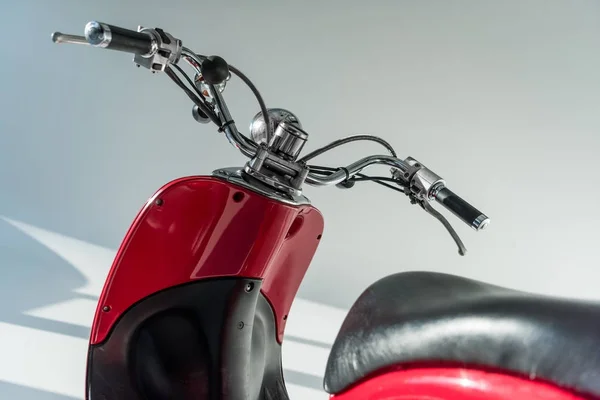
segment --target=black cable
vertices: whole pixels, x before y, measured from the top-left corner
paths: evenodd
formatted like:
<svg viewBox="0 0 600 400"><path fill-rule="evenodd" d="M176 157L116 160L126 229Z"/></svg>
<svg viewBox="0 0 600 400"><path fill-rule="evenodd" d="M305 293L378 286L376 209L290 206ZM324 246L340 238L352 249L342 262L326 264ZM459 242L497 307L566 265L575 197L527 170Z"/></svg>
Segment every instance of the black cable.
<svg viewBox="0 0 600 400"><path fill-rule="evenodd" d="M399 192L404 194L405 192L402 187L396 187L386 183L379 180L372 180L372 182L388 188Z"/></svg>
<svg viewBox="0 0 600 400"><path fill-rule="evenodd" d="M314 165L308 165L312 172L312 169L320 170L328 172L334 172L338 170L339 168L330 167Z"/></svg>
<svg viewBox="0 0 600 400"><path fill-rule="evenodd" d="M177 65L173 64L172 66L182 75L197 94L197 99L203 104L201 105L192 99L196 105L200 108L202 112L206 115L221 129L221 121L218 117L214 111L207 103L204 95L196 86L190 77L184 72L182 68ZM188 93L189 89L188 87L184 85L185 86L181 88ZM179 78L179 82L182 83L181 81Z"/></svg>
<svg viewBox="0 0 600 400"><path fill-rule="evenodd" d="M165 72L188 96L199 108L203 112L219 127L222 125L216 115L211 111L197 95L186 86L170 67L166 67Z"/></svg>
<svg viewBox="0 0 600 400"><path fill-rule="evenodd" d="M229 64L229 70L239 77L250 89L254 94L259 105L263 116L266 127L267 136L268 142L272 137L273 133L271 129L270 119L266 105L260 93L256 87L248 77L235 67Z"/></svg>
<svg viewBox="0 0 600 400"><path fill-rule="evenodd" d="M322 166L312 165L308 165L310 172L312 172L323 175L327 176L330 175L334 172L335 172L340 168L335 168Z"/></svg>
<svg viewBox="0 0 600 400"><path fill-rule="evenodd" d="M231 120L217 124L220 132L225 132L231 143L238 147L237 141L243 141L245 145L251 148L257 145L252 140L239 132L235 126L235 121ZM196 60L189 56L185 56L185 60L197 70L200 70L201 67ZM204 95L181 69L180 67L176 68L183 74L199 95L204 99ZM214 84L208 84L213 93L217 93L218 89ZM233 135L227 132L227 127L232 124L232 130L238 135ZM207 57L196 53L196 57L204 61ZM259 101L263 101L261 97ZM256 88L252 85L257 92ZM220 118L217 118L220 122ZM248 80L248 78L244 77Z"/></svg>
<svg viewBox="0 0 600 400"><path fill-rule="evenodd" d="M193 89L209 110L210 110L210 106L206 103L206 99L205 96L195 84L191 78L185 73L181 67L175 64L171 64L184 78ZM216 118L216 113L212 112L215 116Z"/></svg>
<svg viewBox="0 0 600 400"><path fill-rule="evenodd" d="M358 174L349 180L352 182L367 181L371 181L378 184L399 192L405 193L404 187L400 186L394 186L384 182L393 182L398 184L398 181L392 178L386 177L379 177L367 176L362 174Z"/></svg>
<svg viewBox="0 0 600 400"><path fill-rule="evenodd" d="M399 181L393 178L389 177L373 176L369 176L362 174L356 174L356 176L352 178L350 178L354 181L370 181L374 180L385 181L389 182L398 183Z"/></svg>
<svg viewBox="0 0 600 400"><path fill-rule="evenodd" d="M269 142L273 133L271 128L270 119L266 105L262 96L257 88L249 78L238 69L232 65L228 65L229 71L239 77L250 89L253 93L258 103L266 125L267 138ZM200 66L194 59L190 57L186 57L186 60L191 60L191 61L195 67L200 68ZM207 57L204 55L193 53L201 60L205 60ZM249 140L248 138L240 134L244 139Z"/></svg>
<svg viewBox="0 0 600 400"><path fill-rule="evenodd" d="M358 173L348 181L371 181L378 184L399 192L401 193L405 193L403 187L397 187L384 182L393 182L397 184L400 182L392 178L388 177L374 177L370 176L360 173ZM323 166L311 165L309 167L310 171L322 175L327 176L338 170L338 168L327 167Z"/></svg>
<svg viewBox="0 0 600 400"><path fill-rule="evenodd" d="M348 143L356 141L372 141L380 144L386 148L390 152L393 157L398 157L394 149L388 142L383 139L376 136L370 135L354 135L345 138L339 139L325 146L315 150L302 157L299 161L303 161L305 162L335 148Z"/></svg>

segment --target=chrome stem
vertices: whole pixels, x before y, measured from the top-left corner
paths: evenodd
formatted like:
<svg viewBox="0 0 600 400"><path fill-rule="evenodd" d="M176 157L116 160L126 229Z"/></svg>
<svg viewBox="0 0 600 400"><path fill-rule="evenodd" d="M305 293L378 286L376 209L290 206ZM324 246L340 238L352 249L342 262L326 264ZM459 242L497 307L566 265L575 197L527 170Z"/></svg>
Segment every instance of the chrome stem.
<svg viewBox="0 0 600 400"><path fill-rule="evenodd" d="M349 165L343 169L339 169L330 175L326 176L320 176L313 173L309 173L305 181L308 184L315 186L326 186L335 185L361 172L365 168L371 165L377 164L388 165L399 169L403 173L408 171L409 166L404 161L392 156L384 155L373 155L361 159Z"/></svg>

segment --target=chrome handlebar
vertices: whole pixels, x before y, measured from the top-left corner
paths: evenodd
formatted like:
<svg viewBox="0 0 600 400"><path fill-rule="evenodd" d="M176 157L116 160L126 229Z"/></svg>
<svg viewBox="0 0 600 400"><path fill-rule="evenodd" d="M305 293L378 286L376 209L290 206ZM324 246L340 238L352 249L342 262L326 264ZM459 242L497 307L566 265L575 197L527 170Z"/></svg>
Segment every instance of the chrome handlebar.
<svg viewBox="0 0 600 400"><path fill-rule="evenodd" d="M164 71L185 90L184 84L172 75L171 67L181 70L177 65L183 59L194 69L202 89L186 77L201 98L210 99L210 109L204 101L196 102L194 118L200 122L212 120L241 153L250 159L244 170L248 175L289 194L298 195L303 182L317 187L337 185L349 181L367 167L377 164L391 166L393 179L414 204L420 204L423 209L442 222L457 243L461 256L466 250L459 237L447 221L429 203L436 200L475 230L484 229L489 223L489 218L449 190L442 178L411 157L402 160L392 155L371 155L325 174L314 171L302 160L297 158L308 137L297 118L286 110L276 109L267 109L254 85L238 70L219 57L204 57L183 46L180 40L158 28L148 28L138 27L137 31L129 30L99 22L93 21L85 26L85 36L68 35L57 32L52 34L52 42L90 45L134 54L134 62L154 72ZM240 133L233 120L221 92L232 71L239 76L253 91L262 107L251 127L251 133L260 143ZM255 122L261 122L264 130L255 135ZM273 171L285 177L285 183L274 178ZM207 117L200 116L201 109L207 112ZM198 99L191 91L187 94L193 99ZM257 120L259 115L264 117L262 122ZM279 121L270 121L272 117Z"/></svg>
<svg viewBox="0 0 600 400"><path fill-rule="evenodd" d="M364 169L372 165L388 165L400 171L404 174L408 169L408 166L406 162L396 157L385 155L373 155L362 158L344 168L340 168L335 172L325 177L320 176L309 172L305 182L314 186L327 186L336 185L354 176L359 173Z"/></svg>

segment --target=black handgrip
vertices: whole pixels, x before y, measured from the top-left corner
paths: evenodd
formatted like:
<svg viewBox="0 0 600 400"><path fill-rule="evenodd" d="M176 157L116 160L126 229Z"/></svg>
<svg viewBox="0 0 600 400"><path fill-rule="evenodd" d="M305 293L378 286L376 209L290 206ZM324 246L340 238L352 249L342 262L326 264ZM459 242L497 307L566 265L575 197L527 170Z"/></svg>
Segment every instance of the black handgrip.
<svg viewBox="0 0 600 400"><path fill-rule="evenodd" d="M440 189L436 192L435 199L459 218L474 229L479 230L483 229L488 225L490 221L488 217L464 200L450 190L444 187Z"/></svg>
<svg viewBox="0 0 600 400"><path fill-rule="evenodd" d="M85 35L86 39L90 45L120 51L141 55L145 55L151 53L153 45L153 40L150 34L122 28L95 21L87 23L85 30Z"/></svg>

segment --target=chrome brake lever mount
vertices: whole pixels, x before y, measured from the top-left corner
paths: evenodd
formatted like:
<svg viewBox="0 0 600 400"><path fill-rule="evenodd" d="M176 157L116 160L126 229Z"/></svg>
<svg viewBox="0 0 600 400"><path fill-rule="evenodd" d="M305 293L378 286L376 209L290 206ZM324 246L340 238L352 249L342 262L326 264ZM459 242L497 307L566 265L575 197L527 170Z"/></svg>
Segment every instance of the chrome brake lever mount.
<svg viewBox="0 0 600 400"><path fill-rule="evenodd" d="M181 57L182 47L182 41L176 38L172 35L159 28L145 28L139 25L138 32L147 34L152 37L152 46L151 51L147 54L141 55L135 54L133 60L136 65L144 67L153 71L163 71L168 65L177 63Z"/></svg>
<svg viewBox="0 0 600 400"><path fill-rule="evenodd" d="M408 188L407 195L412 196L419 201L430 201L434 199L436 191L445 186L446 184L444 179L426 167L421 163L412 157L409 157L404 160L408 167L406 171L402 171L396 168L392 168L392 176L396 179L405 183Z"/></svg>
<svg viewBox="0 0 600 400"><path fill-rule="evenodd" d="M402 182L405 186L405 194L409 197L412 204L419 204L426 212L434 217L444 226L455 242L458 248L458 253L462 256L466 255L467 250L464 244L448 220L438 211L433 207L431 203L435 198L437 191L445 187L446 183L444 179L426 167L421 163L412 157L409 157L404 160L408 167L406 171L402 171L396 168L392 168L392 176L396 179Z"/></svg>

